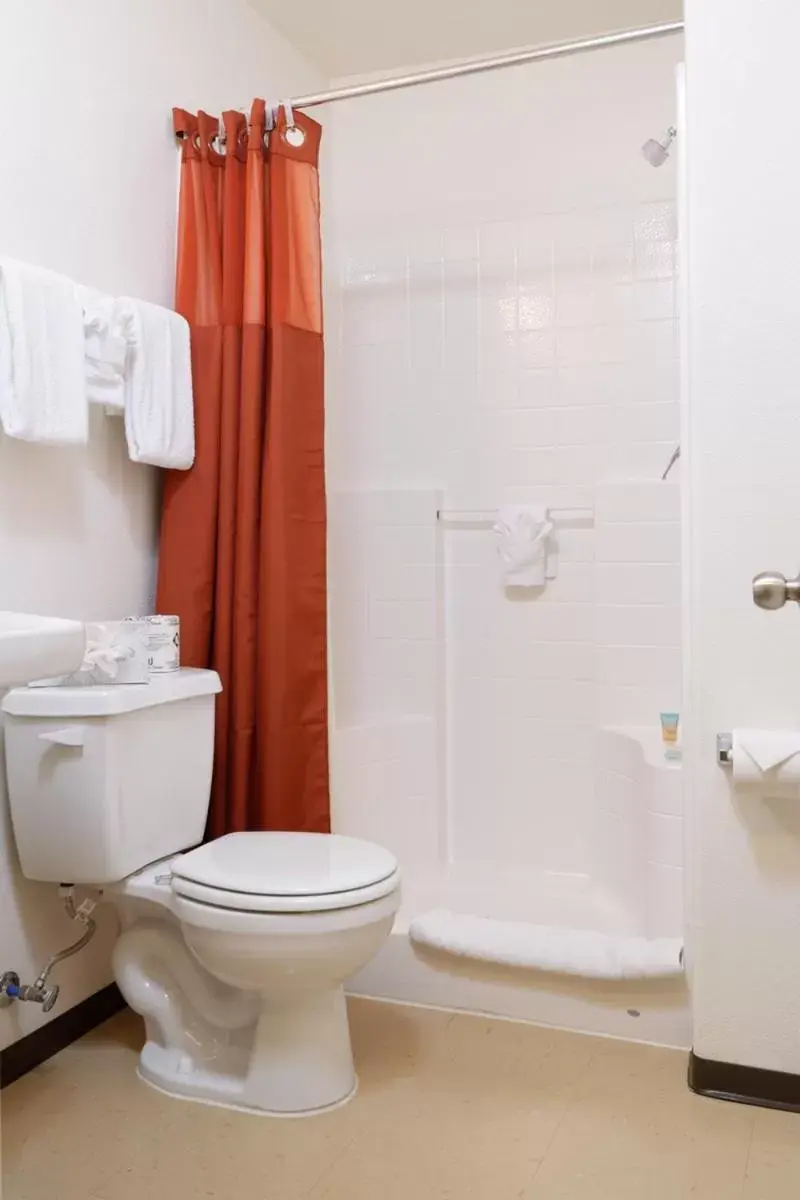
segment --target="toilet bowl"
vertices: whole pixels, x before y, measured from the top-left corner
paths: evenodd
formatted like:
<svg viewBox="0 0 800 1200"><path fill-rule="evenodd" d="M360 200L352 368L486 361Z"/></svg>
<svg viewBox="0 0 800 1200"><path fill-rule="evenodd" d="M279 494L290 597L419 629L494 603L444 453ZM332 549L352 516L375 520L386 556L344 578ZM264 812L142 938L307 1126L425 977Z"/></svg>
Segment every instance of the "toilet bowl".
<svg viewBox="0 0 800 1200"><path fill-rule="evenodd" d="M340 1104L354 1093L356 1083L342 983L369 961L389 935L400 900L399 872L394 858L382 848L354 839L322 834L240 833L226 836L168 862L154 864L106 892L120 913L122 931L113 955L115 976L126 1001L145 1018L147 1041L140 1059L140 1075L148 1082L173 1095L260 1112L285 1115L309 1113Z"/></svg>
<svg viewBox="0 0 800 1200"><path fill-rule="evenodd" d="M98 885L119 914L120 934L113 951L113 971L124 998L144 1019L147 1039L138 1064L141 1078L173 1096L266 1114L303 1116L347 1101L356 1087L343 984L372 958L389 934L401 899L397 860L381 846L333 834L266 832L233 833L179 854L199 840L209 802L214 695L221 687L213 671L182 671L139 688L17 688L5 697L7 769L12 820L23 871L27 878Z"/></svg>

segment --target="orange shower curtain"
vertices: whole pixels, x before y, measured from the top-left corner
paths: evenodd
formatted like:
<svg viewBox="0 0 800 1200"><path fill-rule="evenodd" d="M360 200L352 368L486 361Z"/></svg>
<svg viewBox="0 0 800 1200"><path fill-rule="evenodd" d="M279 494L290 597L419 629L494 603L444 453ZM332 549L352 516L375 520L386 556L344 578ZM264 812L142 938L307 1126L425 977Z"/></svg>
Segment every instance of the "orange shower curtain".
<svg viewBox="0 0 800 1200"><path fill-rule="evenodd" d="M225 688L218 702L210 836L243 829L329 830L327 719L326 572L323 357L318 170L320 126L301 113L289 128L282 109L273 132L266 134L265 102L256 100L249 121L239 112L224 113L225 154L216 151L217 118L174 109L174 129L183 139L179 214L176 307L191 323L197 459L191 472L167 472L164 491L157 598L158 611L181 617L183 665L218 669Z"/></svg>

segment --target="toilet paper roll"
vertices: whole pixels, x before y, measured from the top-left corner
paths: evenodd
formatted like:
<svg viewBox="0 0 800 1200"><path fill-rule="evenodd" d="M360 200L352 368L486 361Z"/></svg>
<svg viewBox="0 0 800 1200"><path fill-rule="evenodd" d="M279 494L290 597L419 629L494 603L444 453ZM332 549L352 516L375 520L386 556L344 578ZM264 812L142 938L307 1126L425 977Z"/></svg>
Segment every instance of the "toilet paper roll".
<svg viewBox="0 0 800 1200"><path fill-rule="evenodd" d="M771 795L800 796L800 731L788 730L781 731L744 729L734 729L732 739L732 774L735 787L745 789L756 789Z"/></svg>
<svg viewBox="0 0 800 1200"><path fill-rule="evenodd" d="M151 675L177 671L180 667L180 618L175 615L156 614L129 618L126 620L142 628L147 651L148 670Z"/></svg>

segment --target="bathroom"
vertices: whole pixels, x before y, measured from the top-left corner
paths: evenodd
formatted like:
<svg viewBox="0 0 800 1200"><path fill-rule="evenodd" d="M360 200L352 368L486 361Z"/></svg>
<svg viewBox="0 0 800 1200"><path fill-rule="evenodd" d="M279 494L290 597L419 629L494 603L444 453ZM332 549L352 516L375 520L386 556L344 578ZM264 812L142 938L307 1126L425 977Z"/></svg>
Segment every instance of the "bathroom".
<svg viewBox="0 0 800 1200"><path fill-rule="evenodd" d="M400 866L393 924L346 986L359 1093L334 1111L295 1121L162 1095L136 1077L143 1027L114 986L119 930L114 904L98 903L91 944L56 967L57 1006L16 1001L0 1008L2 1179L10 1195L121 1198L164 1183L186 1196L257 1187L268 1171L275 1195L586 1196L796 1196L800 985L800 821L790 798L732 784L725 734L795 729L792 620L763 610L794 594L779 583L754 606L752 578L768 568L794 573L796 298L789 269L800 180L785 143L800 17L786 0L728 6L717 0L625 0L460 7L447 3L381 13L357 0L290 11L271 0L69 5L36 0L5 16L0 92L25 133L9 134L0 209L0 253L105 290L171 307L175 297L176 195L182 150L173 137L172 106L213 113L362 87L360 95L306 108L323 129L319 163L324 301L330 810L332 834L371 842ZM92 622L159 610L162 473L130 459L118 423L93 411L86 446L42 447L0 434L2 610ZM56 885L22 873L2 778L3 965L28 982L75 934ZM495 527L514 505L549 511L546 578L534 586L506 586ZM563 49L498 69L464 72L463 65L550 45ZM454 67L450 78L395 90L377 89L382 80ZM667 755L659 722L679 713L680 759ZM606 35L668 25L658 36L601 42Z"/></svg>

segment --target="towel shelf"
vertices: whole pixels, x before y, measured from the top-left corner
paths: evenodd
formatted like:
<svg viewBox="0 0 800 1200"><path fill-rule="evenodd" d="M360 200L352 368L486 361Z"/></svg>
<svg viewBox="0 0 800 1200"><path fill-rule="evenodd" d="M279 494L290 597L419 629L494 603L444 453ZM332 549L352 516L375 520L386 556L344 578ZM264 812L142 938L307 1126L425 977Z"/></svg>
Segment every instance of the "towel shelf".
<svg viewBox="0 0 800 1200"><path fill-rule="evenodd" d="M437 521L446 523L493 524L498 518L499 514L497 510L480 510L438 509L437 514ZM590 507L551 507L549 511L550 518L558 523L577 522L592 522L594 518L594 509Z"/></svg>

